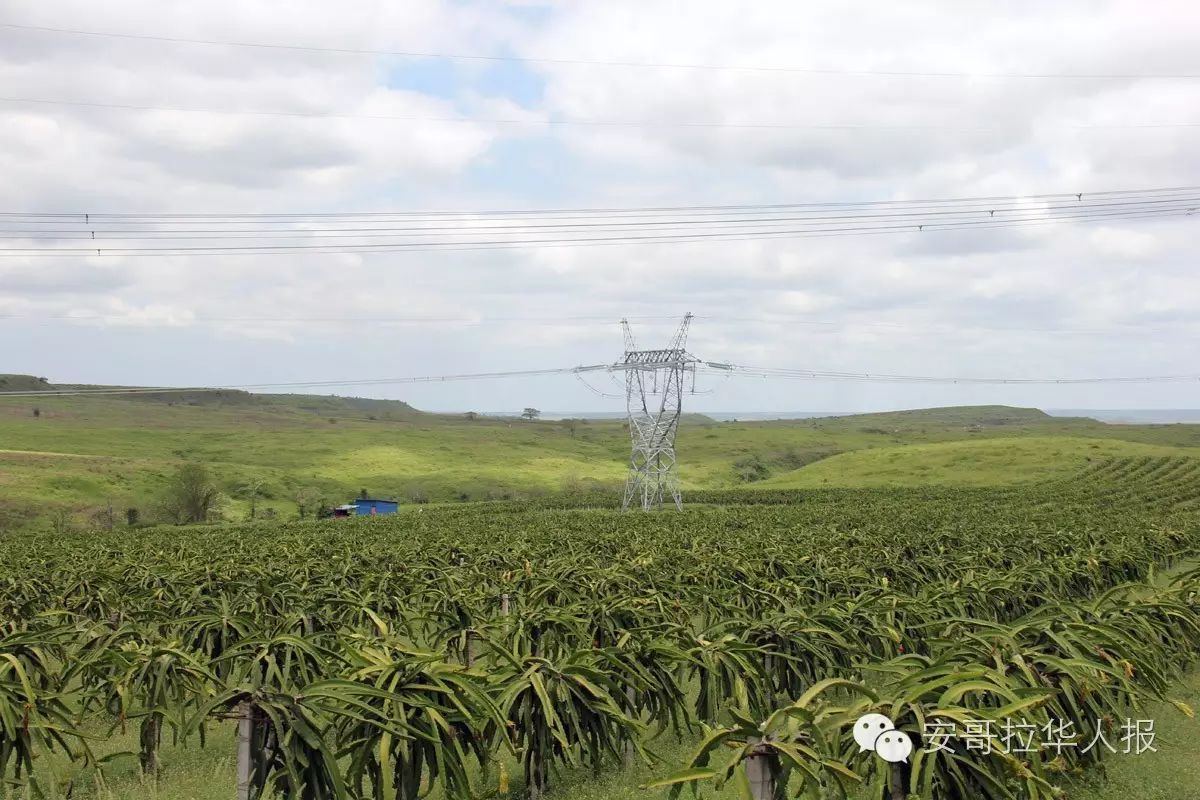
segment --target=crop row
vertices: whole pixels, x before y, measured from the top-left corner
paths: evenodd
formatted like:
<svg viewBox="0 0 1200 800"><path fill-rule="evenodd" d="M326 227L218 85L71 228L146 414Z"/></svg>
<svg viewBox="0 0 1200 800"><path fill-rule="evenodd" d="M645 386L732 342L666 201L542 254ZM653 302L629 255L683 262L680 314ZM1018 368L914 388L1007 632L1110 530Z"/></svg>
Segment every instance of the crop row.
<svg viewBox="0 0 1200 800"><path fill-rule="evenodd" d="M1096 503L1077 488L1017 490L812 492L796 505L768 504L649 515L573 510L497 514L484 505L360 520L51 537L8 548L0 557L0 767L9 781L32 785L36 753L55 748L103 770L78 731L82 718L140 726L142 768L154 772L163 733L189 739L225 719L237 719L244 738L245 793L315 798L412 798L436 785L453 797L507 791L506 758L518 757L525 791L540 795L563 765L602 767L654 755L656 735L699 736L697 755L664 785L740 778L742 761L761 759L777 792L867 780L885 794L892 780L929 799L1050 797L1057 775L1092 764L1101 752L980 754L958 743L882 774L879 762L855 749L849 728L858 714L881 710L918 739L928 722L1021 715L1035 722L1068 721L1085 741L1105 731L1128 705L1166 696L1173 676L1200 651L1200 573L1183 571L1170 583L1156 573L1197 554L1197 515L1148 503ZM730 758L712 767L716 751Z"/></svg>

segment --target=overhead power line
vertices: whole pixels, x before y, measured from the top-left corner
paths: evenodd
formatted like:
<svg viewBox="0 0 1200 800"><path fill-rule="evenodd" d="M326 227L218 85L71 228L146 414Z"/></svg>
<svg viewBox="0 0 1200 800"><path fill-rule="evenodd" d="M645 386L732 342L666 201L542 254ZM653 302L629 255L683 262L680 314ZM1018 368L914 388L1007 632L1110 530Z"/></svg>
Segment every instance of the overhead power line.
<svg viewBox="0 0 1200 800"><path fill-rule="evenodd" d="M957 208L882 210L828 209L799 213L781 211L739 212L693 216L676 215L674 219L594 215L582 221L566 221L561 217L548 217L531 222L472 218L446 224L414 224L359 226L271 228L218 227L194 228L160 227L124 221L108 222L100 215L91 215L86 223L56 228L5 228L12 223L36 224L36 220L0 214L0 239L43 240L162 240L326 238L390 238L400 236L434 236L449 233L569 233L730 226L790 225L794 223L846 224L878 220L926 224L997 220L1024 221L1062 216L1120 214L1200 210L1200 190L1187 194L1089 199L1085 204L1081 198L1049 203L1042 201L1001 202L984 209L976 205Z"/></svg>
<svg viewBox="0 0 1200 800"><path fill-rule="evenodd" d="M738 122L715 120L613 120L607 119L512 117L485 117L475 116L363 114L327 111L251 109L123 103L35 97L0 97L0 102L18 104L92 108L125 111L148 111L270 117L452 123L467 123L489 125L610 127L615 128L680 128L766 130L896 131L954 131L977 132L1012 131L1015 126L974 126L939 123L925 124ZM1171 121L1167 122L1150 122L1066 124L1052 126L1066 130L1109 130L1172 129L1200 127L1200 121Z"/></svg>
<svg viewBox="0 0 1200 800"><path fill-rule="evenodd" d="M44 33L214 47L225 47L357 56L376 56L467 61L662 69L676 70L725 71L756 73L783 73L834 76L994 79L1115 80L1153 80L1174 79L1187 80L1200 78L1200 73L1075 73L1053 72L983 72L816 67L668 62L636 60L562 58L508 55L478 54L408 50L398 50L256 42L103 31L9 23L0 23L0 28Z"/></svg>
<svg viewBox="0 0 1200 800"><path fill-rule="evenodd" d="M996 229L1075 223L1131 222L1180 217L1200 217L1200 187L1171 188L952 199L661 207L433 212L344 212L297 214L74 212L0 212L0 241L13 243L0 248L0 257L259 255L302 253L374 253L555 247L583 247L665 243L712 242Z"/></svg>
<svg viewBox="0 0 1200 800"><path fill-rule="evenodd" d="M455 209L278 213L212 212L160 212L154 213L83 211L16 211L0 212L0 220L20 220L53 223L139 224L144 223L205 224L211 221L265 224L292 224L320 220L375 219L381 217L482 217L534 215L558 216L565 214L575 215L674 214L680 212L691 214L762 213L776 211L872 208L876 207L929 208L975 206L983 205L984 209L1054 202L1109 202L1115 200L1152 200L1154 195L1193 194L1200 193L1200 185L1135 189L1078 191L1013 195L967 196L915 199L816 201L790 203L617 207L572 207L472 210Z"/></svg>
<svg viewBox="0 0 1200 800"><path fill-rule="evenodd" d="M340 244L173 245L162 247L124 247L102 246L74 247L0 248L0 257L93 256L140 257L183 256L280 255L299 253L379 253L490 250L549 247L578 247L716 241L749 241L950 231L959 230L1034 227L1044 225L1096 222L1134 221L1198 216L1196 206L1113 213L1084 213L1016 218L993 222L989 219L956 222L898 223L869 226L819 225L781 229L739 229L714 232L650 232L642 234L622 233L606 236L593 236L492 239L461 238L442 241L359 242ZM458 236L469 236L469 231L459 231Z"/></svg>
<svg viewBox="0 0 1200 800"><path fill-rule="evenodd" d="M272 392L289 389L392 385L487 380L520 377L535 377L555 375L573 375L578 377L591 372L621 372L639 367L635 364L616 363L557 368L407 377L270 383L236 384L212 387L85 387L62 389L0 391L0 398L22 398L68 396L117 396L254 390ZM900 383L969 384L1100 384L1171 383L1200 381L1200 374L1155 376L1029 378L1021 377L958 377L846 372L760 367L713 361L701 361L695 368L706 373L772 379L801 379L811 381L846 381Z"/></svg>
<svg viewBox="0 0 1200 800"><path fill-rule="evenodd" d="M233 384L215 387L87 387L63 389L0 391L0 398L9 397L92 396L237 391L258 390L272 392L285 389L310 388L332 388L350 386L364 386L451 382L500 379L505 378L573 374L620 369L618 365L599 364L584 366L527 370L386 378L241 384Z"/></svg>

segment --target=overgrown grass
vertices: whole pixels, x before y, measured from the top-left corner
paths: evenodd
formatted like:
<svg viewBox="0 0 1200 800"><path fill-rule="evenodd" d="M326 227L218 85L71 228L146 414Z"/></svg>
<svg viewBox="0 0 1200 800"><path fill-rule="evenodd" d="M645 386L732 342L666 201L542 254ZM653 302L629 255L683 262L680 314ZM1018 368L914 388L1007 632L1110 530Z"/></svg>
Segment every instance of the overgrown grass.
<svg viewBox="0 0 1200 800"><path fill-rule="evenodd" d="M301 492L344 503L364 488L374 495L451 502L617 487L624 478L629 441L620 421L528 422L379 409L340 398L288 398L250 402L240 397L199 405L109 398L38 398L36 418L31 400L0 397L0 530L47 526L58 511L69 512L73 525L85 526L112 505L118 521L131 506L149 520L170 476L182 461L203 461L229 496L226 516L244 519L250 502L239 488L262 481L258 508L293 518ZM985 485L1042 479L1079 468L1089 457L1163 453L1148 446L1190 448L1200 445L1200 425L1125 426L1050 417L1030 409L970 407L780 422L722 423L689 418L679 432L680 474L684 489L762 486L909 485L927 483Z"/></svg>

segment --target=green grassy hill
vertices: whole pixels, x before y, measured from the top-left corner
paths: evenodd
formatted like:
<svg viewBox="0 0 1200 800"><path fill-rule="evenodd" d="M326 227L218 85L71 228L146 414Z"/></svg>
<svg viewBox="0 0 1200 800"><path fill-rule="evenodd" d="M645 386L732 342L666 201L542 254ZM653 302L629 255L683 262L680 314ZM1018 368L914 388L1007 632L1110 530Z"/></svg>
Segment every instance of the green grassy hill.
<svg viewBox="0 0 1200 800"><path fill-rule="evenodd" d="M1002 406L963 406L959 407L921 409L819 418L820 422L829 425L843 424L858 425L868 421L880 427L894 430L909 429L922 426L949 426L953 425L989 427L1014 426L1044 423L1055 419L1039 409Z"/></svg>
<svg viewBox="0 0 1200 800"><path fill-rule="evenodd" d="M56 388L44 378L26 375L12 374L0 374L0 392L41 391Z"/></svg>
<svg viewBox="0 0 1200 800"><path fill-rule="evenodd" d="M311 395L259 395L236 391L150 394L136 396L4 398L2 392L52 387L35 376L0 376L0 530L86 523L111 503L119 519L131 506L150 519L171 475L184 461L204 462L226 495L225 516L242 519L248 508L251 485L260 484L258 505L285 516L296 514L298 496L341 504L364 489L375 495L436 502L489 499L591 489L617 490L624 478L629 438L620 420L551 422L424 413L398 401ZM679 431L680 476L685 489L944 483L982 485L1044 479L1077 468L1090 458L1200 452L1199 425L1107 425L1090 419L1050 417L1035 409L977 406L771 422L720 422L689 414Z"/></svg>
<svg viewBox="0 0 1200 800"><path fill-rule="evenodd" d="M1179 455L1182 448L1109 439L1060 436L1030 436L955 441L870 449L844 453L757 483L764 488L812 488L828 486L850 487L940 485L957 486L988 486L1042 482L1068 476L1104 459L1124 457Z"/></svg>
<svg viewBox="0 0 1200 800"><path fill-rule="evenodd" d="M116 396L120 400L155 405L226 408L231 407L255 407L277 409L292 409L324 415L341 414L360 414L364 416L391 418L423 416L424 414L403 401L327 395L285 394L257 394L240 390L200 390L196 391L147 392ZM0 374L0 395L6 392L61 390L92 390L138 388L124 386L84 384L54 384L44 378L17 374ZM42 398L26 398L25 402L36 407ZM11 398L8 402L19 402L17 398Z"/></svg>

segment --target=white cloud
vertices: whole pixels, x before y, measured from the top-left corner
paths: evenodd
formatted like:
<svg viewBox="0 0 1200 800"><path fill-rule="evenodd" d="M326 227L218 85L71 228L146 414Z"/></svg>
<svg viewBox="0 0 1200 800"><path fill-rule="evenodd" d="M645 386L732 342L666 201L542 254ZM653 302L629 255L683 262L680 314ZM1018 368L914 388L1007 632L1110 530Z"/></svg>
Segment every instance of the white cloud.
<svg viewBox="0 0 1200 800"><path fill-rule="evenodd" d="M0 210L251 212L751 203L1030 194L1192 184L1200 173L1194 128L1085 127L1197 121L1197 80L998 79L984 73L1192 73L1200 19L1189 4L1064 3L1030 9L856 2L851 4L578 2L508 5L421 0L403 4L294 2L157 4L131 0L104 5L6 0L3 17L21 23L194 38L354 48L627 61L973 73L978 77L909 77L467 62L148 42L0 29L0 95L186 108L296 111L357 117L281 117L0 103ZM111 324L0 321L41 343L3 366L76 379L156 383L433 373L582 363L610 358L621 347L616 328L601 321L526 322L538 318L701 313L694 348L709 358L852 370L961 373L1127 374L1187 371L1194 356L1200 286L1192 254L1195 220L1172 221L750 242L436 253L140 258L0 258L0 314L111 316ZM741 389L732 381L709 407L810 408L928 401L928 389L767 385ZM540 391L538 406L594 406L600 401L572 382L475 388L464 385L396 389L392 394L443 407L509 407ZM492 324L277 323L277 317L514 318ZM790 128L548 125L554 119L795 125ZM995 400L1085 406L1086 396L1031 392ZM461 114L528 121L524 126L435 120ZM1127 405L1163 403L1135 386L1118 398ZM672 323L643 324L648 342L669 336ZM826 123L884 127L838 130L803 127ZM978 400L945 388L942 403ZM162 337L115 338L149 326ZM88 352L120 346L125 359ZM1195 404L1181 389L1167 404Z"/></svg>
<svg viewBox="0 0 1200 800"><path fill-rule="evenodd" d="M1157 255L1162 250L1159 238L1153 234L1138 230L1106 227L1101 227L1092 232L1090 239L1094 252L1098 255L1133 260L1146 259Z"/></svg>

